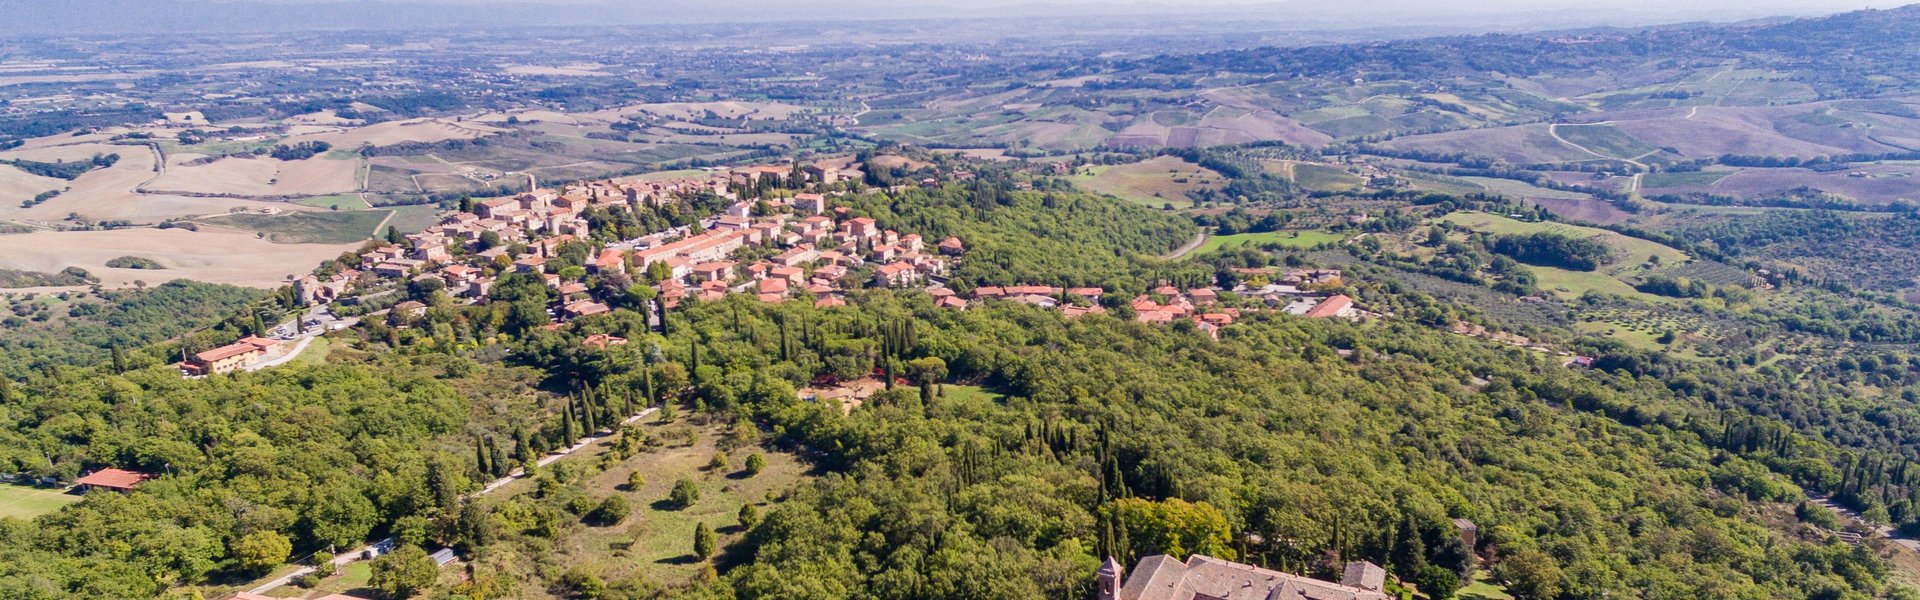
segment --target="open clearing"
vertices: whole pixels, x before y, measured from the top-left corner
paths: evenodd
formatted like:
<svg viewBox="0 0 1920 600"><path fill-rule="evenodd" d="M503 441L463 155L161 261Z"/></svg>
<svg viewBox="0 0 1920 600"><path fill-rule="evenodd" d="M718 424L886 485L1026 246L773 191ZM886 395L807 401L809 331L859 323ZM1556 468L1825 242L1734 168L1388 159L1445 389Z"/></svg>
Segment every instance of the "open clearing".
<svg viewBox="0 0 1920 600"><path fill-rule="evenodd" d="M1122 165L1088 167L1092 174L1078 174L1067 178L1077 186L1091 192L1110 195L1156 208L1171 204L1176 207L1186 207L1194 204L1186 192L1198 190L1216 190L1225 186L1226 178L1216 172L1175 157L1164 156L1140 162Z"/></svg>
<svg viewBox="0 0 1920 600"><path fill-rule="evenodd" d="M49 513L67 505L80 501L81 497L58 490L9 484L0 484L0 519L13 518L28 520L43 514Z"/></svg>
<svg viewBox="0 0 1920 600"><path fill-rule="evenodd" d="M304 274L322 262L354 248L357 244L277 244L243 231L134 228L102 231L43 231L24 234L0 236L0 268L53 273L74 265L98 276L106 287L129 287L137 280L155 284L176 278L260 288L283 286L291 274ZM106 262L129 254L151 258L167 268L162 271L108 268Z"/></svg>
<svg viewBox="0 0 1920 600"><path fill-rule="evenodd" d="M692 554L693 533L700 522L714 529L722 549L742 537L737 514L744 503L758 505L763 516L771 508L769 499L806 477L808 467L793 456L751 445L728 452L730 468L722 472L706 469L723 437L722 428L697 426L685 420L667 425L650 419L633 427L638 433L665 441L664 447L640 452L625 460L615 460L611 444L597 445L592 452L579 452L548 469L588 467L590 461L602 461L608 468L586 477L582 484L588 497L598 499L617 494L627 498L634 511L621 523L609 526L567 525L555 546L558 562L595 574L605 581L620 581L637 572L657 582L682 582L695 575L701 563ZM698 500L686 508L671 507L665 500L677 480L688 479L700 490ZM492 506L534 491L532 480L519 480L499 494L488 496L483 501ZM766 459L766 468L751 478L740 470L748 455L758 452ZM637 471L647 482L636 491L625 488L629 474ZM531 590L530 598L547 598L543 590ZM684 441L689 434L694 438L690 445Z"/></svg>

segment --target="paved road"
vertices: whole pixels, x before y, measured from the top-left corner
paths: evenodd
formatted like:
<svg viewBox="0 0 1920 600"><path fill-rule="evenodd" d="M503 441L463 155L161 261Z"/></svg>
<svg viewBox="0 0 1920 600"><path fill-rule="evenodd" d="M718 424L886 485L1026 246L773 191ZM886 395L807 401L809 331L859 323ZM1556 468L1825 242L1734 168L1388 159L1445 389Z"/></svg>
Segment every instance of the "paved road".
<svg viewBox="0 0 1920 600"><path fill-rule="evenodd" d="M611 429L593 433L571 447L552 452L536 461L536 465L543 467L585 448L600 443L604 443L614 435ZM307 566L265 583L249 591L255 594L265 594L274 589L288 585L296 578L315 571L314 567ZM469 495L468 499L492 493L525 476L524 470L516 468L506 476L489 483L480 490ZM390 537L336 556L332 562L337 568L358 560L371 548L392 543ZM657 412L656 407L646 409L622 421L622 425L632 424Z"/></svg>
<svg viewBox="0 0 1920 600"><path fill-rule="evenodd" d="M1161 257L1166 260L1175 260L1183 257L1201 247L1209 239L1209 235L1204 229L1196 234L1195 238L1182 246L1167 254Z"/></svg>
<svg viewBox="0 0 1920 600"><path fill-rule="evenodd" d="M1888 526L1880 525L1873 525L1864 521L1854 510L1834 504L1828 497L1811 497L1813 503L1833 511L1849 522L1859 525L1869 527L1877 534L1901 546L1920 553L1920 541L1901 536L1899 532Z"/></svg>

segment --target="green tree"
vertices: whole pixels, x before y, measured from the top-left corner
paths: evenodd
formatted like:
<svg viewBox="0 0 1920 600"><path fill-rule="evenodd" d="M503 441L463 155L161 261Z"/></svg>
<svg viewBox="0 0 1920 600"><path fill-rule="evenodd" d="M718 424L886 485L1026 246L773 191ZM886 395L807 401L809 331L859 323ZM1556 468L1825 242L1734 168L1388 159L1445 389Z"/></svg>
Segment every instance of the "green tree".
<svg viewBox="0 0 1920 600"><path fill-rule="evenodd" d="M645 475L639 471L635 471L628 474L625 485L627 491L637 491L645 485L646 481Z"/></svg>
<svg viewBox="0 0 1920 600"><path fill-rule="evenodd" d="M432 558L418 546L406 545L375 559L370 566L371 576L368 584L387 600L402 600L416 596L432 587L438 575L437 567Z"/></svg>
<svg viewBox="0 0 1920 600"><path fill-rule="evenodd" d="M759 523L761 518L758 509L752 503L743 504L737 515L740 524L743 529L750 529Z"/></svg>
<svg viewBox="0 0 1920 600"><path fill-rule="evenodd" d="M687 508L699 500L700 493L698 487L693 481L686 479L679 479L674 484L670 492L668 500L677 510Z"/></svg>
<svg viewBox="0 0 1920 600"><path fill-rule="evenodd" d="M1521 600L1550 600L1561 595L1563 575L1553 559L1544 553L1533 549L1526 549L1509 555L1502 559L1495 569L1496 576L1508 583L1507 590Z"/></svg>
<svg viewBox="0 0 1920 600"><path fill-rule="evenodd" d="M713 530L704 522L700 522L696 527L693 545L693 553L699 559L704 560L712 556L717 547L717 539Z"/></svg>
<svg viewBox="0 0 1920 600"><path fill-rule="evenodd" d="M614 494L604 499L591 511L586 515L589 523L601 526L609 526L616 525L625 519L630 513L630 505L624 497L618 494Z"/></svg>
<svg viewBox="0 0 1920 600"><path fill-rule="evenodd" d="M1222 512L1207 502L1188 502L1178 498L1156 501L1134 498L1122 498L1103 508L1118 522L1124 524L1126 537L1132 542L1134 556L1161 554L1180 556L1190 554L1202 554L1231 560L1238 555L1233 548L1229 521Z"/></svg>
<svg viewBox="0 0 1920 600"><path fill-rule="evenodd" d="M253 573L261 573L283 564L291 553L293 544L288 537L275 531L264 530L247 534L234 543L232 551L238 565L242 570Z"/></svg>
<svg viewBox="0 0 1920 600"><path fill-rule="evenodd" d="M1453 597L1460 585L1459 576L1451 570L1435 565L1428 565L1423 567L1415 574L1414 583L1430 600L1446 600Z"/></svg>
<svg viewBox="0 0 1920 600"><path fill-rule="evenodd" d="M766 467L766 460L761 453L756 452L749 455L745 461L744 467L744 471L747 476L756 476Z"/></svg>

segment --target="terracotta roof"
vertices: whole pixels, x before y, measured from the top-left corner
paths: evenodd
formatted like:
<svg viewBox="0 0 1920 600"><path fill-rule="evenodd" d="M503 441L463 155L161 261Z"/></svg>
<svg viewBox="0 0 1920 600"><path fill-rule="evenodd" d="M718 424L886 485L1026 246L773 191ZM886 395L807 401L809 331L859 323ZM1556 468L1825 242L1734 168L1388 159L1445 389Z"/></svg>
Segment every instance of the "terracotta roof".
<svg viewBox="0 0 1920 600"><path fill-rule="evenodd" d="M261 352L262 348L253 344L241 342L201 352L193 355L198 361L210 363L245 354Z"/></svg>
<svg viewBox="0 0 1920 600"><path fill-rule="evenodd" d="M105 468L77 480L75 484L96 487L125 490L132 489L144 481L155 477L154 475L113 468Z"/></svg>
<svg viewBox="0 0 1920 600"><path fill-rule="evenodd" d="M1344 295L1336 295L1321 302L1306 312L1304 316L1311 318L1325 318L1338 316L1340 312L1345 310L1353 305L1352 299Z"/></svg>

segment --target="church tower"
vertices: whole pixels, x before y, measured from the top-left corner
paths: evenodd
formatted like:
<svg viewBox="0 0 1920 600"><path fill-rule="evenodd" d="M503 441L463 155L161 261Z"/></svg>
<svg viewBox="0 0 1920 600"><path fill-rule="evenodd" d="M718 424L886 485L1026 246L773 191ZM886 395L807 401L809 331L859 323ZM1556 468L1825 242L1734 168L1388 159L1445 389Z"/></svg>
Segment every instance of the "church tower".
<svg viewBox="0 0 1920 600"><path fill-rule="evenodd" d="M1118 600L1120 588L1122 584L1123 568L1114 558L1108 557L1096 573L1098 581L1098 600Z"/></svg>

